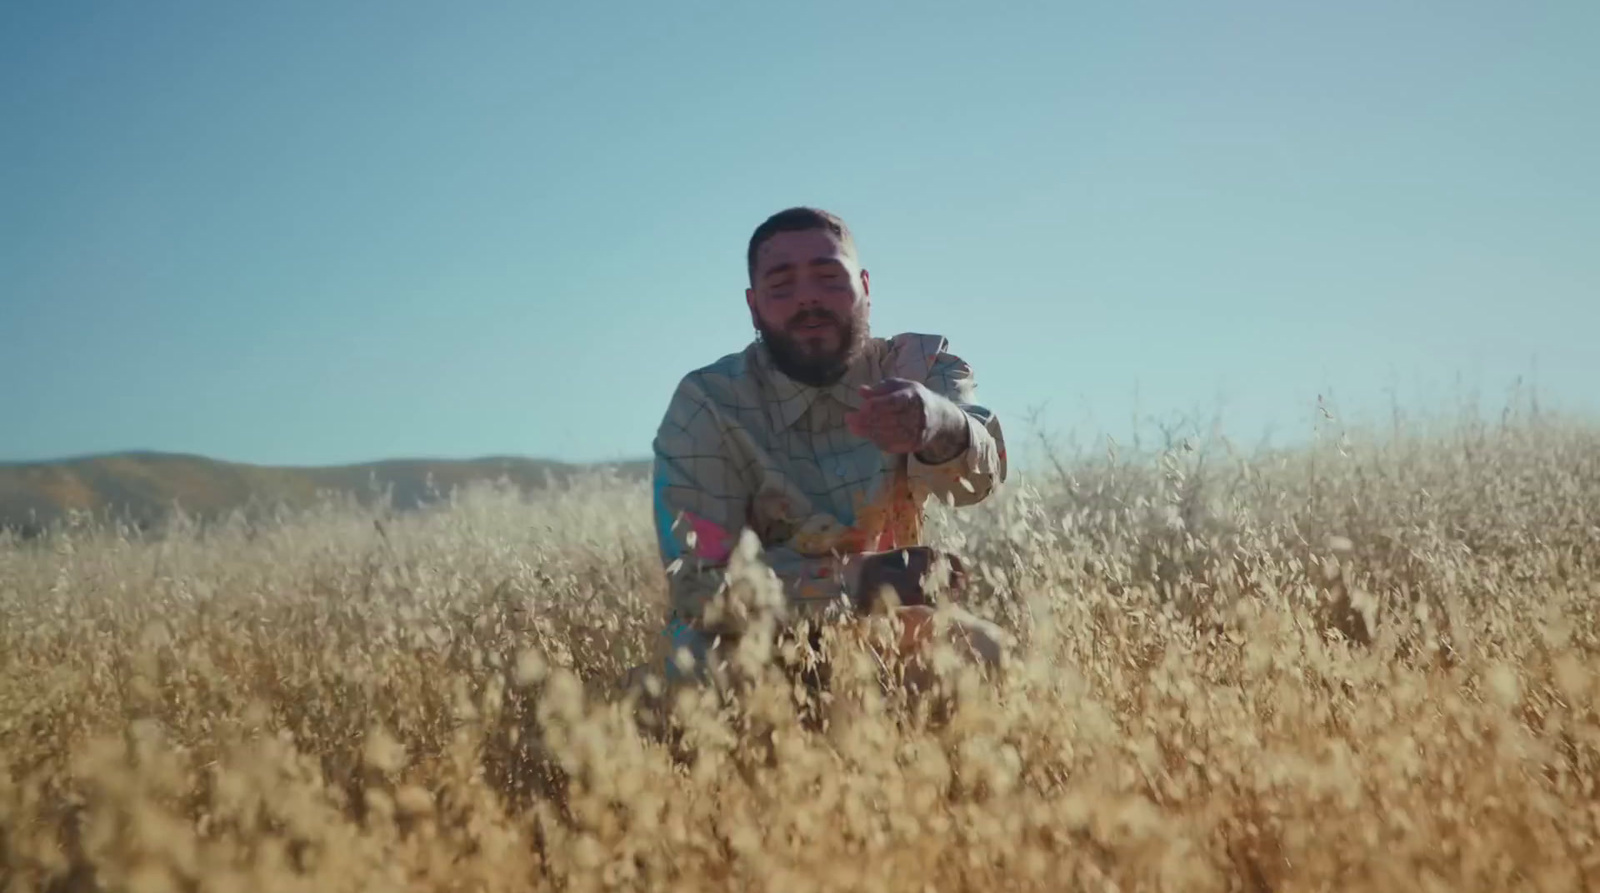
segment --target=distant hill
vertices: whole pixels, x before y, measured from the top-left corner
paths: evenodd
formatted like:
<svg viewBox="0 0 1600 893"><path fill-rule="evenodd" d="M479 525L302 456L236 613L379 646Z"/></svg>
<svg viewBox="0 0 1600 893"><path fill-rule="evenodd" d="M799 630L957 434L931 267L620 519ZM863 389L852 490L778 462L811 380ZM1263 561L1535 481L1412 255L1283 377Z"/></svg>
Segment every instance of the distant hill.
<svg viewBox="0 0 1600 893"><path fill-rule="evenodd" d="M598 467L516 457L493 457L469 460L390 460L340 466L291 467L238 464L191 455L131 452L46 462L0 463L0 527L36 534L75 510L121 516L145 527L167 516L175 504L191 515L207 517L251 506L307 506L329 491L347 493L367 501L386 490L391 492L395 508L411 510L470 482L506 480L525 490L535 490L579 472ZM650 473L648 459L608 465L624 477L643 479Z"/></svg>

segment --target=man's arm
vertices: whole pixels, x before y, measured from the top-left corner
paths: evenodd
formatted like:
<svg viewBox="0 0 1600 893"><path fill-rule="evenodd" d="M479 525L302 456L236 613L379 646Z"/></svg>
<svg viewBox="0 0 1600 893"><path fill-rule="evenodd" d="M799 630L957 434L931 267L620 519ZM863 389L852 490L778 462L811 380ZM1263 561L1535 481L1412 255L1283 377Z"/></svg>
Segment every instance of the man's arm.
<svg viewBox="0 0 1600 893"><path fill-rule="evenodd" d="M985 500L1006 475L1005 441L996 415L977 403L972 368L946 349L946 341L935 334L904 334L895 340L887 379L861 389L862 406L846 417L851 431L892 455L906 456L907 472L915 488L961 507Z"/></svg>
<svg viewBox="0 0 1600 893"><path fill-rule="evenodd" d="M748 489L731 460L721 417L714 403L689 379L679 386L661 423L654 442L653 487L654 521L661 558L667 570L673 617L709 632L732 631L724 621L706 616L706 609L726 584L730 559L746 523ZM775 574L787 600L824 601L837 596L839 589L831 559L806 557L789 547L774 546L762 550L761 560Z"/></svg>
<svg viewBox="0 0 1600 893"><path fill-rule="evenodd" d="M927 422L933 437L923 448L908 456L908 474L913 483L941 500L960 506L976 504L986 499L1007 476L1007 456L1002 428L994 412L976 403L976 386L971 365L948 351L948 340L934 335L908 335L900 346L908 360L900 365L908 375L919 373L920 383L939 399L928 400Z"/></svg>

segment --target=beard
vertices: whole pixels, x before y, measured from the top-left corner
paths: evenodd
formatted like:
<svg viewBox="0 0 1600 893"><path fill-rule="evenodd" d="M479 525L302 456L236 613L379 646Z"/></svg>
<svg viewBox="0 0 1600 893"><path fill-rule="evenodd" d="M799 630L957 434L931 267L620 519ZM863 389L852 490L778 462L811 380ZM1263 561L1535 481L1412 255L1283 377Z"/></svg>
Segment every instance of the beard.
<svg viewBox="0 0 1600 893"><path fill-rule="evenodd" d="M766 345L774 366L786 376L801 384L819 388L831 386L841 379L855 359L860 356L870 335L865 305L858 306L849 319L842 319L827 311L820 310L804 311L791 318L783 328L770 327L758 317L756 327L762 342ZM838 328L840 343L836 350L818 354L804 343L805 336L793 334L795 327L819 321L830 321Z"/></svg>

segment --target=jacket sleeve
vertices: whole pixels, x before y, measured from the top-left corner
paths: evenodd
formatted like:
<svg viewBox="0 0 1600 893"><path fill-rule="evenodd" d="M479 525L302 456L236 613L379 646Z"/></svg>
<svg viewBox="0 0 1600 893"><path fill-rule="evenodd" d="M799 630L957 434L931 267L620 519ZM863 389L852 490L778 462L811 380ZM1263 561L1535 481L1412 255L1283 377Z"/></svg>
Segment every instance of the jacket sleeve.
<svg viewBox="0 0 1600 893"><path fill-rule="evenodd" d="M743 480L718 408L691 379L685 379L674 395L654 439L652 481L654 523L660 555L667 573L672 620L710 632L732 632L726 620L707 616L707 608L726 586L730 561L746 526L751 483ZM786 545L762 546L759 555L766 572L775 576L787 603L826 601L840 591L831 559L805 556Z"/></svg>
<svg viewBox="0 0 1600 893"><path fill-rule="evenodd" d="M914 455L908 457L907 471L913 485L940 500L959 506L973 505L986 499L1007 477L1007 459L1004 438L999 420L992 411L977 403L974 375L970 365L948 350L948 341L940 336L916 335L902 348L913 356L911 368L920 373L917 377L926 387L955 403L966 416L969 436L967 448L955 457L936 464L924 462Z"/></svg>

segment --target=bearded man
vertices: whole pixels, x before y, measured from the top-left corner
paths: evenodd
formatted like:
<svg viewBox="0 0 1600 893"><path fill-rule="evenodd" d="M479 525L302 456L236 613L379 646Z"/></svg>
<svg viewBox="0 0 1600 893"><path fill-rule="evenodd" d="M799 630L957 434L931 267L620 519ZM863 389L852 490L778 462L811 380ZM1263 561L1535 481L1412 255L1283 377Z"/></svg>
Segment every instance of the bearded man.
<svg viewBox="0 0 1600 893"><path fill-rule="evenodd" d="M748 243L746 303L758 337L747 348L685 375L673 395L654 440L654 521L671 592L668 634L673 654L684 648L698 661L705 661L711 641L737 637L737 621L711 605L725 587L729 558L745 529L759 537L762 561L778 577L789 617L814 619L844 608L847 613L896 612L914 647L933 613L930 572L950 565L922 543L924 505L930 497L961 507L980 503L1005 480L1007 460L1000 424L994 413L975 403L973 371L939 336L912 333L877 339L869 333L870 283L848 227L834 213L798 206L776 213L755 229ZM998 628L961 611L953 632L986 662L998 661L1003 635ZM887 607L877 600L885 590L895 593Z"/></svg>

